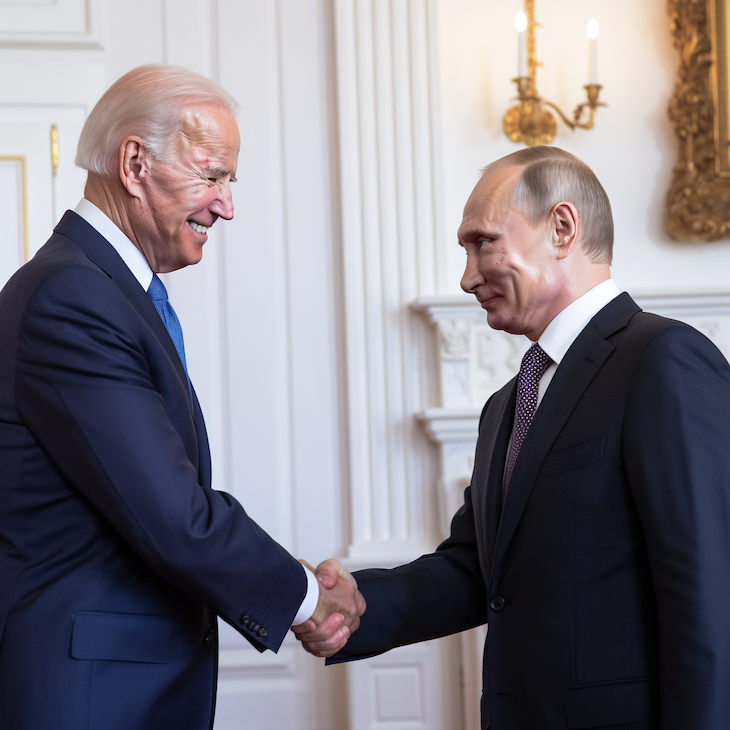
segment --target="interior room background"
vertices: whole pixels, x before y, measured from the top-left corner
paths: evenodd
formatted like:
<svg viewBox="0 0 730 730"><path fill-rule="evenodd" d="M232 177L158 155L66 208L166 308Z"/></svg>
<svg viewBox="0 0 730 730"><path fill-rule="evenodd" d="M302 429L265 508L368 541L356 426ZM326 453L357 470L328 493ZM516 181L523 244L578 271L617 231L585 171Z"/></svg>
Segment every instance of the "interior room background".
<svg viewBox="0 0 730 730"><path fill-rule="evenodd" d="M486 397L516 372L525 342L487 330L481 310L458 288L464 259L455 235L465 201L483 165L518 148L502 132L502 115L514 103L518 56L514 19L520 0L0 0L0 208L7 227L0 248L1 282L46 240L56 220L82 196L84 173L72 167L76 141L89 109L116 78L138 64L169 61L215 78L240 101L242 145L234 194L235 220L214 226L201 264L165 277L184 328L189 369L206 415L212 449L215 487L234 493L258 522L296 555L314 562L337 555L350 567L391 566L430 550L442 539L468 479L479 411ZM680 148L666 111L680 58L672 43L666 0L536 0L539 93L568 112L583 99L588 76L587 20L598 18L598 80L603 86L594 129L571 131L560 121L555 142L591 164L612 200L616 226L614 278L646 308L686 319L708 333L727 355L730 351L730 239L705 243L673 242L664 229L665 198ZM222 627L217 730L476 730L483 630L400 650L367 662L327 669L288 639L279 654L260 655L233 631ZM57 132L57 165L53 164L51 128Z"/></svg>

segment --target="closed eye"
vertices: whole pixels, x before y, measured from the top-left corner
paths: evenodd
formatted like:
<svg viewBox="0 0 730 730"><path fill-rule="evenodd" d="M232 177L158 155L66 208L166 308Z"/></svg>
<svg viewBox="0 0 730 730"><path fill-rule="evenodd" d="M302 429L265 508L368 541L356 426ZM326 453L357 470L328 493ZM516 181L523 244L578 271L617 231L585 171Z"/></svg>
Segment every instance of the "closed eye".
<svg viewBox="0 0 730 730"><path fill-rule="evenodd" d="M208 183L215 184L222 180L232 183L237 181L235 177L229 173L226 169L215 167L208 167L201 172L205 177Z"/></svg>

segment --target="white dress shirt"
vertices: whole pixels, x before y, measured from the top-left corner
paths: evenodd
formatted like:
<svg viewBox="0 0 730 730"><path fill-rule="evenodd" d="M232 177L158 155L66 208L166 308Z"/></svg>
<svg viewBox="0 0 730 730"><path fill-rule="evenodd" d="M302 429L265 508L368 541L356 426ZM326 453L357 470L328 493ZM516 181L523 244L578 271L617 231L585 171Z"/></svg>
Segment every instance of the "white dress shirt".
<svg viewBox="0 0 730 730"><path fill-rule="evenodd" d="M119 255L146 292L152 281L153 273L146 258L137 247L108 216L92 203L83 197L74 211L87 222L109 242ZM307 579L307 593L291 625L297 625L303 623L311 617L316 609L319 596L319 585L314 574L303 566Z"/></svg>
<svg viewBox="0 0 730 730"><path fill-rule="evenodd" d="M538 341L539 345L553 361L547 369L540 380L538 392L538 407L558 367L568 350L587 324L600 310L622 292L611 278L599 284L571 303L557 315L549 324Z"/></svg>
<svg viewBox="0 0 730 730"><path fill-rule="evenodd" d="M108 216L92 203L83 197L76 207L74 212L86 221L110 243L146 292L149 287L154 275L144 255L137 247Z"/></svg>

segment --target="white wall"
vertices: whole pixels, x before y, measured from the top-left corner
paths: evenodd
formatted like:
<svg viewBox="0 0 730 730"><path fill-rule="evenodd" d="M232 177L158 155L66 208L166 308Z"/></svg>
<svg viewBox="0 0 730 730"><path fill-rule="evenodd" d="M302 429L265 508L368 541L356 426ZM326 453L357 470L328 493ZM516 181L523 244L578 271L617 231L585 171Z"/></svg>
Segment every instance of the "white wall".
<svg viewBox="0 0 730 730"><path fill-rule="evenodd" d="M206 414L213 454L215 487L234 493L258 521L294 553L315 562L334 554L352 562L388 564L433 546L440 537L439 489L434 468L437 452L415 420L420 410L441 404L429 328L408 306L417 297L457 294L464 258L454 239L464 203L483 165L517 148L501 132L502 114L514 102L517 47L513 21L521 0L71 0L34 7L37 21L61 7L88 13L82 26L39 34L3 26L22 4L0 0L0 156L20 145L43 161L50 122L61 128L61 168L54 183L48 171L30 182L33 221L52 221L81 195L83 179L70 163L81 120L109 83L142 62L178 62L217 79L241 101L242 146L235 197L236 218L214 228L201 265L167 276L168 287L185 329L190 370ZM615 278L631 292L730 293L730 241L694 245L669 241L661 224L677 144L665 113L677 66L664 0L536 0L540 93L569 113L582 99L587 73L586 21L593 15L600 21L599 74L604 102L592 131L570 131L560 123L555 143L579 155L594 168L612 200L616 222ZM257 654L233 630L223 631L218 729L332 730L403 727L431 730L459 729L459 643L439 642L350 668L327 669L288 641L279 656ZM476 665L478 652L465 645L465 656ZM28 136L12 134L19 123L27 126ZM378 694L378 688L406 688L403 692Z"/></svg>
<svg viewBox="0 0 730 730"><path fill-rule="evenodd" d="M730 286L730 240L704 244L671 242L663 228L664 201L677 155L677 143L666 112L678 64L678 55L672 44L665 0L535 0L536 19L544 26L536 30L537 56L545 65L537 70L537 84L540 94L571 115L574 107L585 99L582 85L587 82L588 47L585 29L589 17L596 17L600 25L598 66L602 100L609 105L598 110L595 129L570 131L560 120L554 144L577 154L593 168L611 198L616 226L616 238L613 274L621 286L632 291L703 289L727 291ZM512 79L517 73L517 40L513 25L515 13L522 8L521 0L439 0L439 15L443 149L445 242L453 244L463 205L476 179L476 171L486 163L519 148L502 133L501 118L516 94ZM462 261L460 251L452 250L449 275L450 291L457 291Z"/></svg>

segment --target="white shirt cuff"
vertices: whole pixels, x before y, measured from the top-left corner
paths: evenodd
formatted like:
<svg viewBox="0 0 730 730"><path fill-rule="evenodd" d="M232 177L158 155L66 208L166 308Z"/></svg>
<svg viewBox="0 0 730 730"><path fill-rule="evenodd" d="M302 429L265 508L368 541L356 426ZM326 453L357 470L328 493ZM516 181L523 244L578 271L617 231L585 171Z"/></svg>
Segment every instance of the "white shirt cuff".
<svg viewBox="0 0 730 730"><path fill-rule="evenodd" d="M313 572L302 565L307 577L307 593L292 623L292 626L301 624L310 619L316 609L319 598L319 584Z"/></svg>

